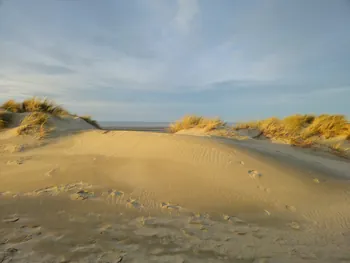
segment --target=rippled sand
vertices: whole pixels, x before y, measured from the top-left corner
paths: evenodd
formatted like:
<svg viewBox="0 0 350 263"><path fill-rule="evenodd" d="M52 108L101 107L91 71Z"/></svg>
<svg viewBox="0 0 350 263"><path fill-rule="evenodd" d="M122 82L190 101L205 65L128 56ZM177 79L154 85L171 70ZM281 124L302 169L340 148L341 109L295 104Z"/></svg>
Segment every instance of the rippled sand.
<svg viewBox="0 0 350 263"><path fill-rule="evenodd" d="M116 132L90 131L31 146L29 142L9 138L1 140L0 167L0 262L210 262L350 262L350 233L349 184L348 180L321 173L308 167L259 157L233 145L228 145L204 138L135 132ZM329 160L322 160L324 164Z"/></svg>

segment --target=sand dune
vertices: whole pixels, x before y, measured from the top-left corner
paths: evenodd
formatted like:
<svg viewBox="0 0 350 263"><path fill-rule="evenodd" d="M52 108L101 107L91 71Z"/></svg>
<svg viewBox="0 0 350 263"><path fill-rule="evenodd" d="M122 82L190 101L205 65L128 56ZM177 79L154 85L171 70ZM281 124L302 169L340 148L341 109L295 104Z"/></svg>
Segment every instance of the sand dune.
<svg viewBox="0 0 350 263"><path fill-rule="evenodd" d="M350 220L350 185L346 176L350 176L350 163L344 160L319 156L306 152L290 152L290 148L270 148L266 145L255 145L248 142L220 141L210 138L144 132L92 130L48 140L38 143L28 138L17 139L9 137L1 137L0 166L1 241L0 251L3 251L4 262L25 262L26 257L32 262L253 262L346 262L350 260L348 253Z"/></svg>

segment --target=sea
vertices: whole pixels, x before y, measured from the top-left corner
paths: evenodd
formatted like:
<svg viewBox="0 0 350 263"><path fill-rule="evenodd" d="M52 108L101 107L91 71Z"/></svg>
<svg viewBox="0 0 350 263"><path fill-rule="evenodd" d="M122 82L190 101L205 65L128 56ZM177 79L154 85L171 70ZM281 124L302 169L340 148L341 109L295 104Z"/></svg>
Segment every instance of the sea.
<svg viewBox="0 0 350 263"><path fill-rule="evenodd" d="M102 121L98 123L100 124L100 126L104 128L119 128L128 127L132 128L153 127L161 128L169 126L171 122L143 122L137 121L133 122L129 121Z"/></svg>
<svg viewBox="0 0 350 263"><path fill-rule="evenodd" d="M172 122L152 122L132 121L102 121L98 123L100 124L100 125L103 129L112 130L121 130L152 131L156 131L165 132L171 123ZM226 124L230 125L234 124L233 122L229 122Z"/></svg>

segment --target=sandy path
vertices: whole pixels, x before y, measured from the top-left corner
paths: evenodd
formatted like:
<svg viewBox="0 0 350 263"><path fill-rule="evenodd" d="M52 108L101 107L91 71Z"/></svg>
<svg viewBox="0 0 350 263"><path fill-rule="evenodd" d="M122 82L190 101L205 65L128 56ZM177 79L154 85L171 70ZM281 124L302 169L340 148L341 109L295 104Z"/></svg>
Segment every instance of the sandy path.
<svg viewBox="0 0 350 263"><path fill-rule="evenodd" d="M348 254L350 220L349 185L347 180L326 176L311 165L298 167L295 162L282 162L272 157L263 157L245 150L240 146L222 144L208 139L157 133L89 131L81 134L63 138L41 147L12 153L0 152L0 190L1 218L5 219L1 226L5 240L0 247L5 259L21 262L33 250L31 262L52 262L89 262L143 262L310 262L347 262L350 258ZM41 227L28 229L22 226L27 222ZM21 240L22 231L29 231L31 236ZM120 240L110 237L117 233L126 238ZM14 142L9 139L1 142L8 145ZM59 261L58 254L67 258ZM36 236L35 231L45 233ZM102 225L108 230L100 231ZM101 236L101 232L109 234Z"/></svg>

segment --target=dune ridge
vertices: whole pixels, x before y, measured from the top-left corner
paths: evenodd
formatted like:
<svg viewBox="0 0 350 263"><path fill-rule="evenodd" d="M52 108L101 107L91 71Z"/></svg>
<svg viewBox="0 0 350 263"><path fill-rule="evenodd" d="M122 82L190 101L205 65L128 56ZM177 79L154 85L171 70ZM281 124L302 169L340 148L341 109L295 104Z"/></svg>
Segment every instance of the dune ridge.
<svg viewBox="0 0 350 263"><path fill-rule="evenodd" d="M133 131L121 131L101 130L91 121L68 113L62 108L41 100L34 100L22 104L11 102L0 115L5 124L0 133L0 262L219 262L342 262L350 260L348 249L350 228L350 163L348 159L312 150L280 144L273 144L267 140L255 140L254 130L249 129L246 135L237 135L237 131L225 128L225 123L219 119L205 120L201 118L187 119L186 124L173 127L182 129L174 134ZM37 136L44 128L45 136Z"/></svg>

